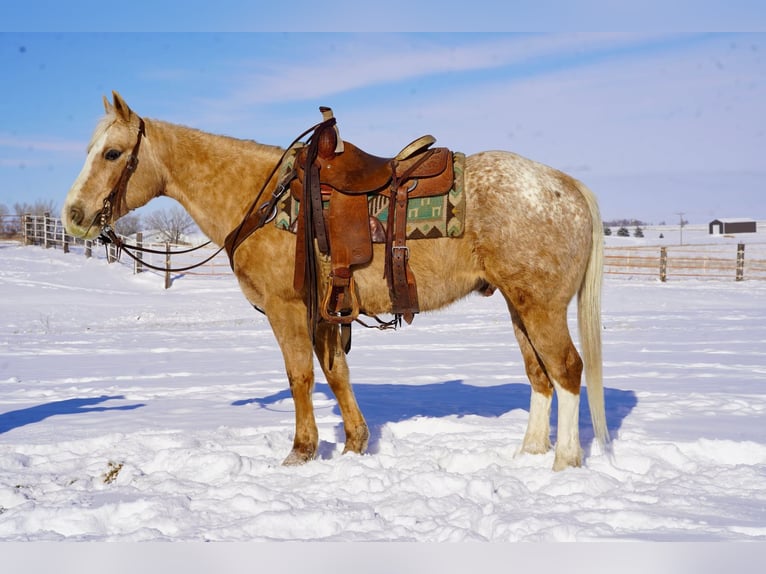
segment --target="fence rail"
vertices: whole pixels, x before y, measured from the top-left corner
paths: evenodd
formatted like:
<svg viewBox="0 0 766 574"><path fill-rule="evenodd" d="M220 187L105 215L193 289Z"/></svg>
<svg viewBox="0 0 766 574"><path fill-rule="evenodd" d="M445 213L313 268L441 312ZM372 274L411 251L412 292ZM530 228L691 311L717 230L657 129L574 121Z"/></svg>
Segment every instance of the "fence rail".
<svg viewBox="0 0 766 574"><path fill-rule="evenodd" d="M22 217L14 215L5 215L0 212L0 238L7 239L20 239L22 236Z"/></svg>
<svg viewBox="0 0 766 574"><path fill-rule="evenodd" d="M188 250L190 246L155 242L144 242L140 233L130 238L119 236L128 243L161 252L157 253L136 252L137 260L126 257L122 257L115 245L103 243L100 239L86 240L75 238L67 234L61 220L47 215L42 216L26 215L21 218L19 226L20 239L24 245L35 245L47 248L61 248L64 252L77 251L88 257L98 257L101 252L110 264L117 262L132 266L134 273L157 273L149 265L166 269L163 273L165 278L165 288L170 288L175 277L188 275L209 277L229 275L231 272L227 256L222 252L195 269L178 273L171 270L187 267L202 262L213 254L217 248L213 247L203 247L191 253L173 253L178 250Z"/></svg>
<svg viewBox="0 0 766 574"><path fill-rule="evenodd" d="M745 243L739 243L735 252L730 244L689 245L669 247L645 246L605 247L604 273L612 275L656 277L661 281L678 278L695 278L737 280L766 280L766 259L745 257ZM183 268L204 260L212 254L214 248L203 248L192 253L178 254L172 251L190 247L163 243L143 243L144 247L164 252L160 254L145 253L140 255L141 262L133 262L126 257L120 259L114 245L105 245L99 240L80 240L67 235L60 220L49 216L26 215L21 218L0 217L0 232L5 237L19 238L26 245L40 245L47 248L62 248L66 253L75 248L89 258L103 248L106 259L111 263L119 260L124 264L132 265L134 274L150 271L142 262L159 267ZM204 265L182 274L213 277L231 274L228 260L223 252ZM171 287L173 278L167 271L165 275L165 288ZM139 237L127 239L129 243L142 242Z"/></svg>
<svg viewBox="0 0 766 574"><path fill-rule="evenodd" d="M638 276L652 276L664 281L675 278L727 279L736 281L749 280L766 280L766 260L750 256L746 258L746 244L738 243L735 251L731 244L692 245L669 247L643 246L623 247L606 247L605 252L605 261L604 270L606 274Z"/></svg>

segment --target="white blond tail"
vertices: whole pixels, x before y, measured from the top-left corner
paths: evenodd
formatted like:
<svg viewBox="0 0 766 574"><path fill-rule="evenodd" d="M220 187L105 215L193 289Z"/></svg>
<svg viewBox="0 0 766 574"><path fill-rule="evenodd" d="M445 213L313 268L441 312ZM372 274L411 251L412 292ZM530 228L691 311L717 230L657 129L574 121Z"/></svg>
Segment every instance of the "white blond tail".
<svg viewBox="0 0 766 574"><path fill-rule="evenodd" d="M592 247L586 271L578 295L578 324L583 358L589 408L595 437L605 452L608 448L609 436L606 419L602 367L601 312L601 295L603 271L603 251L604 245L603 226L597 201L593 193L584 185L580 183L579 188L588 205L592 221Z"/></svg>

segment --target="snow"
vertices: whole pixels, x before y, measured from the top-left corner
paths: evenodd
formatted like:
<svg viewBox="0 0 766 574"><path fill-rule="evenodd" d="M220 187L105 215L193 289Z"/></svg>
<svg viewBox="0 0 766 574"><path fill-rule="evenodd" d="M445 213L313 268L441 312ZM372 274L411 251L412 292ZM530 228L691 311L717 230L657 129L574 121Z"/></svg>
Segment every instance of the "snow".
<svg viewBox="0 0 766 574"><path fill-rule="evenodd" d="M319 374L314 399L320 438L320 459L300 467L280 466L292 445L293 408L280 355L265 318L249 307L232 277L181 277L166 291L158 274L133 275L128 266L6 242L0 247L0 541L266 541L531 542L620 540L704 542L766 539L766 281L681 280L664 283L648 278L605 277L603 308L606 405L614 455L604 456L594 442L585 399L581 403L580 428L586 455L583 468L552 472L553 454L517 456L528 417L529 387L502 298L472 297L438 313L419 315L412 325L391 333L356 328L349 361L356 394L372 432L368 455L343 455L342 421L329 388ZM766 239L760 233L748 239L748 256L766 258Z"/></svg>

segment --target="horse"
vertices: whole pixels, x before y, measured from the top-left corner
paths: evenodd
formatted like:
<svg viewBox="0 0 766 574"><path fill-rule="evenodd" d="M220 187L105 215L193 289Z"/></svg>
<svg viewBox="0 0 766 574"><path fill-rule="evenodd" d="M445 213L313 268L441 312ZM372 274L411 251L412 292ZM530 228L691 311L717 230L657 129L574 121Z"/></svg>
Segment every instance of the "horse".
<svg viewBox="0 0 766 574"><path fill-rule="evenodd" d="M556 169L506 151L483 151L464 158L465 220L462 236L409 241L409 263L417 281L420 311L434 311L490 286L504 297L531 387L528 424L517 455L546 453L552 448L550 426L553 392L559 400L553 470L582 466L583 454L579 433L580 382L584 371L594 436L604 451L609 447L602 378L601 299L603 256L603 229L596 197L584 184ZM61 216L68 234L78 238L94 239L103 227L161 195L178 201L210 240L220 246L247 214L256 189L271 189L278 183L274 169L285 151L280 147L208 133L189 127L139 116L116 91L111 102L104 96L105 116L98 122L88 146L85 163L67 195ZM294 446L282 464L295 465L308 462L317 456L318 433L313 410L314 354L337 400L345 431L344 453L365 453L370 434L352 388L338 324L320 321L312 335L306 320L307 298L294 288L295 235L270 223L255 231L239 246L231 264L245 299L265 314L282 354L295 410ZM354 271L359 304L366 315L390 314L392 303L384 275L385 245L375 244L371 262ZM567 306L576 295L582 358L573 344L567 321ZM112 206L109 192L124 180L124 196Z"/></svg>

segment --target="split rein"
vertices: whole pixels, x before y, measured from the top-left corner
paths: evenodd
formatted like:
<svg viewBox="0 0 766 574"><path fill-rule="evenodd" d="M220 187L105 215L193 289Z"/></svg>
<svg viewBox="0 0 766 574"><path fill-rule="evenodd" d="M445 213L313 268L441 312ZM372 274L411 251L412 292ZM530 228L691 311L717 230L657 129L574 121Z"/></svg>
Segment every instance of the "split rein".
<svg viewBox="0 0 766 574"><path fill-rule="evenodd" d="M112 216L114 206L124 204L127 192L127 185L139 162L138 155L142 139L145 135L145 121L139 117L139 128L136 142L117 182L104 200L102 209L98 217L101 229L99 238L106 248L109 244L116 245L118 259L123 251L135 261L150 269L167 273L182 273L202 266L211 261L225 249L225 244L221 246L211 255L200 262L184 267L174 268L166 265L162 267L145 262L137 253L146 253L170 256L190 253L208 246L213 242L209 241L194 247L180 250L162 250L147 248L137 244L126 243L114 230L109 223ZM302 133L288 146L262 186L239 225L231 234L236 239L240 234L250 215L254 212L268 185L290 150L305 136L315 130L320 124L316 124ZM262 214L257 226L251 232L260 228L276 216L276 204L288 188L280 182L269 200L260 206L257 211Z"/></svg>

